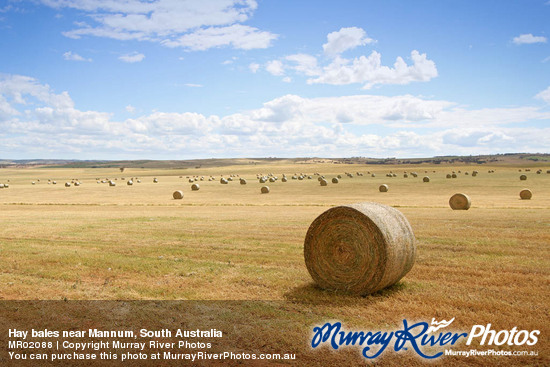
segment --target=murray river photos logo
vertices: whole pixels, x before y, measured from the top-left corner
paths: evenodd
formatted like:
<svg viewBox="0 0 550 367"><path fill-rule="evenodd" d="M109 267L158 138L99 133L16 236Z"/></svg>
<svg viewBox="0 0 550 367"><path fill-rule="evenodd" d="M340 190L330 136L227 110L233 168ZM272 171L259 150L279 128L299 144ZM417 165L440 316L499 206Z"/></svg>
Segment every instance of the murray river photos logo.
<svg viewBox="0 0 550 367"><path fill-rule="evenodd" d="M466 345L470 345L473 340L479 340L479 345L527 345L531 346L536 344L538 340L539 330L528 331L524 330L518 330L516 326L510 330L502 330L498 331L491 329L491 324L483 325L474 325L469 333L463 332L451 332L443 330L453 322L454 319L437 321L433 318L431 324L424 322L410 323L404 318L403 323L403 329L391 331L344 331L340 322L328 322L321 326L314 327L311 343L312 349L326 343L336 350L344 346L358 346L362 348L362 354L365 358L373 359L381 355L388 347L396 352L411 349L420 356L427 359L434 359L442 356L446 348L464 340L466 341ZM441 347L442 350L430 355L424 351L428 346L433 353L433 348Z"/></svg>

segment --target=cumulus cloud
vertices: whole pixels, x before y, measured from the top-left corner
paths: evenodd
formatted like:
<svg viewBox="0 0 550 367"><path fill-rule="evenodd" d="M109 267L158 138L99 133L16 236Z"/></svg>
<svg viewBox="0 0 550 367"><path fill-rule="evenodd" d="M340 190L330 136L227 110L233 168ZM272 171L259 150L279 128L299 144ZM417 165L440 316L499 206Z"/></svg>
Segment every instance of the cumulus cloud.
<svg viewBox="0 0 550 367"><path fill-rule="evenodd" d="M549 87L542 91L538 93L535 97L536 98L545 101L545 102L550 104L550 85Z"/></svg>
<svg viewBox="0 0 550 367"><path fill-rule="evenodd" d="M354 27L349 27L347 28L342 28L338 31L329 33L327 36L327 43L323 44L323 49L326 55L337 55L342 53L347 50L360 46L377 42L373 39L368 37L366 33L362 28Z"/></svg>
<svg viewBox="0 0 550 367"><path fill-rule="evenodd" d="M127 63L132 63L141 62L145 57L145 55L141 53L135 52L132 53L123 55L121 55L118 59L120 60Z"/></svg>
<svg viewBox="0 0 550 367"><path fill-rule="evenodd" d="M393 96L359 95L338 97L306 98L296 95L285 95L266 102L257 108L224 116L211 115L189 112L170 113L159 111L118 121L110 113L80 110L67 92L59 93L34 78L18 75L0 75L0 156L16 151L27 156L39 156L47 152L49 156L74 158L153 157L166 159L181 153L197 152L196 158L218 156L237 157L274 155L281 156L397 156L420 156L450 154L477 154L516 151L548 151L550 147L550 128L541 128L529 121L550 121L550 113L546 109L527 106L509 108L467 109L450 101L428 99L410 95ZM134 106L128 105L126 111L135 113Z"/></svg>
<svg viewBox="0 0 550 367"><path fill-rule="evenodd" d="M68 51L64 53L63 56L65 60L74 61L85 61L90 62L93 60L90 58L85 58L81 56L78 54L72 52L72 51Z"/></svg>
<svg viewBox="0 0 550 367"><path fill-rule="evenodd" d="M329 62L324 66L320 65L317 57L307 54L295 54L267 62L264 67L266 71L277 76L284 76L288 73L294 73L308 77L307 84L330 84L335 85L362 84L364 89L369 89L376 85L391 84L408 84L412 82L426 82L439 75L434 61L430 60L425 53L413 50L410 55L410 65L401 57L397 57L392 67L383 65L381 54L375 51L371 52L369 56L361 56L350 59L342 57L340 53L355 47L375 42L366 36L366 32L360 28L352 27L350 28L343 28L339 31L330 33L327 37L328 41L323 47L326 54L331 55ZM254 71L259 70L258 65Z"/></svg>
<svg viewBox="0 0 550 367"><path fill-rule="evenodd" d="M250 65L249 63L249 68L252 73L256 73L259 70L260 66L258 63L251 63Z"/></svg>
<svg viewBox="0 0 550 367"><path fill-rule="evenodd" d="M522 34L518 36L513 38L512 42L517 45L527 44L540 43L545 43L547 42L547 38L543 36L533 36L533 34Z"/></svg>
<svg viewBox="0 0 550 367"><path fill-rule="evenodd" d="M86 22L75 23L76 28L62 33L69 38L78 39L84 36L104 37L120 40L131 40L159 42L168 47L181 47L191 50L203 50L213 47L229 46L241 49L267 48L278 35L240 24L249 19L257 8L257 2L253 0L182 1L174 0L153 0L149 1L131 0L122 1L100 0L40 0L43 4L59 10L66 8L80 10L86 17Z"/></svg>

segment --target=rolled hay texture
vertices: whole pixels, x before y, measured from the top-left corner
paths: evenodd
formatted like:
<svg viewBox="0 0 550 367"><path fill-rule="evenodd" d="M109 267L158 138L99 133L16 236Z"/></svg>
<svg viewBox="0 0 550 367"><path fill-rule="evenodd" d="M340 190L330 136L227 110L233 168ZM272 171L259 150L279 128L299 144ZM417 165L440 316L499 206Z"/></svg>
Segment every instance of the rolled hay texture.
<svg viewBox="0 0 550 367"><path fill-rule="evenodd" d="M324 179L321 179L319 182L321 186L326 186L328 185L328 181Z"/></svg>
<svg viewBox="0 0 550 367"><path fill-rule="evenodd" d="M261 193L264 194L266 194L270 192L270 190L268 186L263 186L261 189Z"/></svg>
<svg viewBox="0 0 550 367"><path fill-rule="evenodd" d="M521 190L519 195L522 200L530 200L532 197L532 192L528 189L525 189Z"/></svg>
<svg viewBox="0 0 550 367"><path fill-rule="evenodd" d="M402 213L391 207L376 203L365 202L332 208L324 212L312 222L305 237L304 252L306 267L317 285L324 289L344 291L359 295L371 294L396 283L412 269L416 255L415 238L409 223Z"/></svg>
<svg viewBox="0 0 550 367"><path fill-rule="evenodd" d="M430 178L428 176L424 176L423 178L423 182L430 182Z"/></svg>
<svg viewBox="0 0 550 367"><path fill-rule="evenodd" d="M520 180L527 180L527 176L525 175L521 175L520 178Z"/></svg>
<svg viewBox="0 0 550 367"><path fill-rule="evenodd" d="M332 177L332 182L333 184L337 184L339 181L340 180L336 177L334 177L333 179Z"/></svg>
<svg viewBox="0 0 550 367"><path fill-rule="evenodd" d="M200 188L199 184L196 184L196 183L192 185L191 188L193 191L198 191Z"/></svg>
<svg viewBox="0 0 550 367"><path fill-rule="evenodd" d="M184 195L182 191L178 190L173 192L173 198L179 200L179 199L183 199Z"/></svg>
<svg viewBox="0 0 550 367"><path fill-rule="evenodd" d="M389 190L389 186L387 184L383 184L379 186L379 191L382 192L387 192Z"/></svg>
<svg viewBox="0 0 550 367"><path fill-rule="evenodd" d="M240 184L242 185L246 185L247 183L246 179L242 178L240 180Z"/></svg>
<svg viewBox="0 0 550 367"><path fill-rule="evenodd" d="M467 210L469 209L471 205L471 201L469 197L466 194L458 193L456 194L455 194L449 199L449 203L450 207L454 210Z"/></svg>

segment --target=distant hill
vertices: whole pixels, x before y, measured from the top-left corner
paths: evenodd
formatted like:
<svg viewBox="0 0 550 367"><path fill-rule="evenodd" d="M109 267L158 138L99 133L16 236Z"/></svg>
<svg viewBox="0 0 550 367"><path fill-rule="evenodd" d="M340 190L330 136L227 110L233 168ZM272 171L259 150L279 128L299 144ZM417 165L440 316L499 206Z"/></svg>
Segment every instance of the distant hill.
<svg viewBox="0 0 550 367"><path fill-rule="evenodd" d="M442 156L427 158L374 158L362 157L340 158L321 158L313 157L291 158L223 158L180 160L121 160L117 161L101 160L71 160L49 159L32 159L20 160L0 159L0 168L15 167L38 167L61 168L152 168L177 169L226 166L233 165L246 165L275 163L304 164L322 163L343 164L398 165L441 164L481 164L504 165L543 165L550 164L550 154L536 153L507 153L503 154L470 156Z"/></svg>

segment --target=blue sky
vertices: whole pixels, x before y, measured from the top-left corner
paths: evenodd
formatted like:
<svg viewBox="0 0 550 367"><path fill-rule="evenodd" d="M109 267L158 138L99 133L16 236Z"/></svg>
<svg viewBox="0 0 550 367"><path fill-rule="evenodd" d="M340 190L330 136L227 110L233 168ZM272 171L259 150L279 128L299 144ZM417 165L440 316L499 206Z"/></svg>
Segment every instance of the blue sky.
<svg viewBox="0 0 550 367"><path fill-rule="evenodd" d="M155 159L178 159L224 157L312 156L333 157L411 157L519 152L550 152L550 0L499 1L353 1L325 2L314 1L196 0L4 0L0 4L0 158Z"/></svg>

